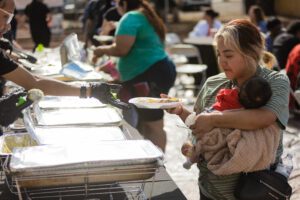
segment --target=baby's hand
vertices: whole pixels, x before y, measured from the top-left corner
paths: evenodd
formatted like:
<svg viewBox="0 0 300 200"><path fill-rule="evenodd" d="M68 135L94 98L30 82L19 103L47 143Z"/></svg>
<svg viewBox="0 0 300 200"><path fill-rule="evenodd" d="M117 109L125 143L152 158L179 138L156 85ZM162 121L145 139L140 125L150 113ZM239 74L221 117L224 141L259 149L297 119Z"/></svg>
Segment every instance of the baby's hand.
<svg viewBox="0 0 300 200"><path fill-rule="evenodd" d="M186 142L182 145L181 150L181 152L184 156L189 157L193 156L192 155L193 150L193 146L190 142Z"/></svg>

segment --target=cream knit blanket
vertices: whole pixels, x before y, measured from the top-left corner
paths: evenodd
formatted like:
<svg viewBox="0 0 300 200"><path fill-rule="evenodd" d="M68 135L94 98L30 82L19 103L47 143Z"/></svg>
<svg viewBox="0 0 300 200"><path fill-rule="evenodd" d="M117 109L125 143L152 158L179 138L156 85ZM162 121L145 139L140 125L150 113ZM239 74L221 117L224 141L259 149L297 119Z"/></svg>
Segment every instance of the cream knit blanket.
<svg viewBox="0 0 300 200"><path fill-rule="evenodd" d="M243 172L250 172L265 169L275 162L277 147L278 149L280 138L280 129L275 123L266 128L250 131L235 129L214 128L213 130L203 135L201 139L196 142L195 147L196 154L201 154L208 163L207 166L215 175L226 175Z"/></svg>

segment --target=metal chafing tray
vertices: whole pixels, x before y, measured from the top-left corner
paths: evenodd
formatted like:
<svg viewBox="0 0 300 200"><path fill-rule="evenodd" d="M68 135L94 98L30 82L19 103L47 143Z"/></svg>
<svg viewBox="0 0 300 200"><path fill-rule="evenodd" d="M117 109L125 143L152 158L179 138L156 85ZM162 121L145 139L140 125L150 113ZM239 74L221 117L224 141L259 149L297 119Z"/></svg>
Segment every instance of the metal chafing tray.
<svg viewBox="0 0 300 200"><path fill-rule="evenodd" d="M40 144L64 145L67 143L76 144L81 143L85 143L89 144L96 143L103 141L112 140L125 140L126 138L122 130L118 127L98 127L85 126L81 127L48 127L50 128L44 127L37 127L33 129L35 133L33 133L38 140Z"/></svg>
<svg viewBox="0 0 300 200"><path fill-rule="evenodd" d="M128 140L124 141L106 141L91 145L61 146L46 145L42 146L22 148L15 148L13 152L9 166L9 171L13 177L17 180L19 185L23 187L38 187L62 185L77 184L83 183L87 181L91 183L97 182L97 183L117 181L138 180L143 180L152 177L159 165L159 161L163 156L162 152L154 145L150 142L145 140Z"/></svg>
<svg viewBox="0 0 300 200"><path fill-rule="evenodd" d="M47 96L43 98L38 104L41 109L49 109L68 108L89 108L104 107L107 105L100 102L100 101L94 98L86 98L84 99L76 97L60 96L62 97L54 96Z"/></svg>
<svg viewBox="0 0 300 200"><path fill-rule="evenodd" d="M97 108L86 108L66 109L44 110L40 109L39 107L35 106L32 112L26 112L26 118L30 118L31 121L33 121L34 126L67 126L86 125L109 126L120 126L122 119L121 114L115 109L111 107Z"/></svg>

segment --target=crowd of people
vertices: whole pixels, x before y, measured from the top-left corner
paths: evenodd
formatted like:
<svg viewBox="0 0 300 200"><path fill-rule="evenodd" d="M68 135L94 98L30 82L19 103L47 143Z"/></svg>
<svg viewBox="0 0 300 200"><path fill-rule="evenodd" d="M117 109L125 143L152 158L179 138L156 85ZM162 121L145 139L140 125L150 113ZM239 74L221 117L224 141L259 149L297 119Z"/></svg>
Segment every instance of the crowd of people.
<svg viewBox="0 0 300 200"><path fill-rule="evenodd" d="M188 37L212 37L216 43L217 61L223 72L217 75L209 77L205 82L198 95L194 105L194 112L189 111L185 106L181 105L165 111L178 116L184 123L193 114L193 121L189 126L194 137L194 150L209 135L215 129L224 129L232 131L240 130L240 135L261 133L266 134L271 129L276 131L272 132L275 137L273 147L269 153L259 152L269 160L262 167L251 170L261 170L279 162L283 151L282 136L289 119L289 103L290 87L295 91L298 86L300 39L300 21L294 21L285 29L280 20L275 17L266 18L261 8L256 5L249 8L249 19L236 19L226 23L221 23L218 19L219 13L212 9L204 10L204 16L190 33ZM127 105L129 98L142 96L167 98L169 90L174 84L176 77L176 67L165 50L164 42L167 31L163 21L147 0L91 0L86 7L83 18L85 37L85 48L89 47L91 43L97 46L93 52L93 62L104 55L118 57L117 67L120 77L118 84L100 83L78 86L32 74L11 58L5 50L0 51L0 74L2 78L9 80L21 86L26 90L34 88L40 89L47 95L89 97L93 97L122 109L125 119L132 125L138 129L140 133L164 151L166 147L166 134L164 130L164 109L143 109ZM249 172L249 167L241 168L232 172L221 173L211 168L211 163L205 151L193 152L193 162L197 162L200 171L199 178L199 187L201 200L223 199L232 200L236 199L234 192L242 172ZM25 8L25 13L29 20L31 34L36 46L41 43L49 47L50 33L47 23L51 18L48 8L39 0L34 0ZM7 94L0 99L0 125L7 125L20 116L21 109L11 113L18 98L24 92L17 92L11 95ZM15 7L13 0L1 0L0 5L0 37L9 30ZM95 34L115 36L112 44L100 44L92 38ZM119 90L121 86L120 97L121 101L112 96L111 90ZM264 82L262 91L258 83L262 78ZM286 69L287 75L275 70ZM227 103L226 100L228 93L231 97ZM231 104L223 108L223 103ZM219 104L216 109L216 99ZM213 153L218 154L220 149ZM268 146L270 141L265 141Z"/></svg>

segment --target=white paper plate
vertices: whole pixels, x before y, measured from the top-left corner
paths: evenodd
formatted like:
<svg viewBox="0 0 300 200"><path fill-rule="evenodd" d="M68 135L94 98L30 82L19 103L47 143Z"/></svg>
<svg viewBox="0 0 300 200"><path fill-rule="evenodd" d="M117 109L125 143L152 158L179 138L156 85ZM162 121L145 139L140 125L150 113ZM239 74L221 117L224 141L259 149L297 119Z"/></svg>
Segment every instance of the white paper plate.
<svg viewBox="0 0 300 200"><path fill-rule="evenodd" d="M101 42L111 42L115 39L114 38L113 36L103 35L94 35L93 38L98 41Z"/></svg>
<svg viewBox="0 0 300 200"><path fill-rule="evenodd" d="M138 108L155 109L163 109L174 108L183 103L180 101L181 100L169 102L158 102L161 101L167 100L167 98L163 98L145 97L136 97L138 98L133 98L129 100L129 103L131 103L138 107Z"/></svg>

